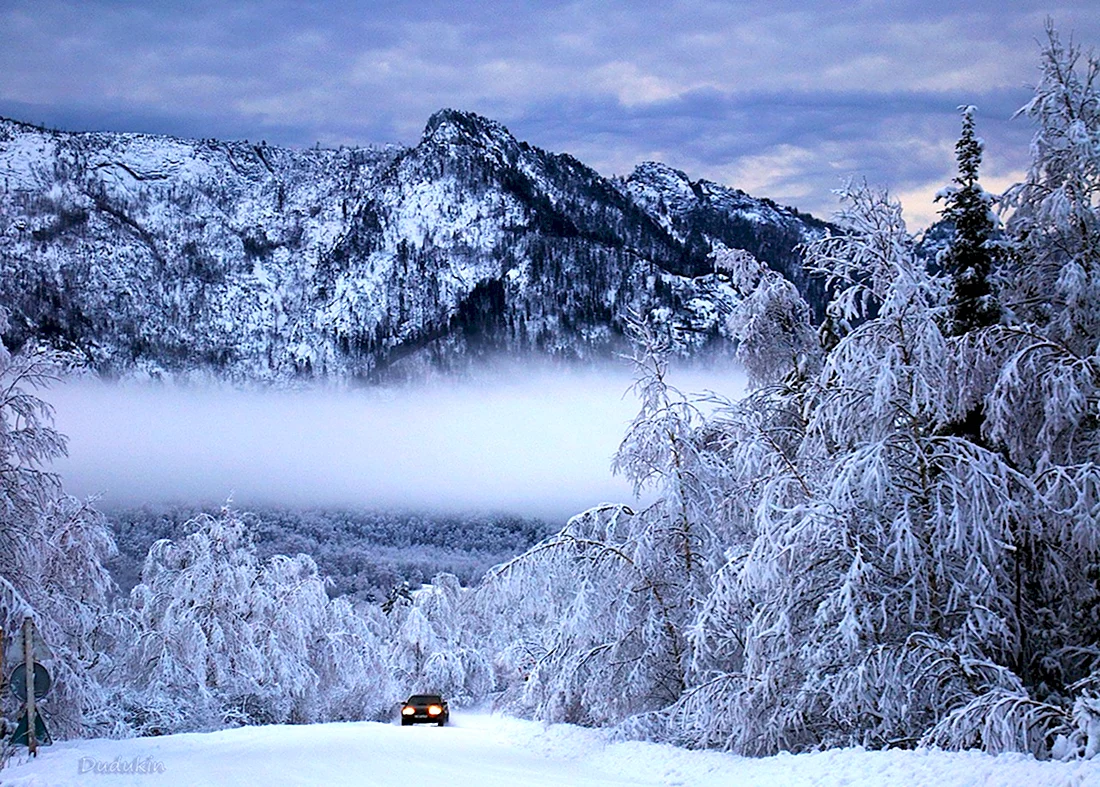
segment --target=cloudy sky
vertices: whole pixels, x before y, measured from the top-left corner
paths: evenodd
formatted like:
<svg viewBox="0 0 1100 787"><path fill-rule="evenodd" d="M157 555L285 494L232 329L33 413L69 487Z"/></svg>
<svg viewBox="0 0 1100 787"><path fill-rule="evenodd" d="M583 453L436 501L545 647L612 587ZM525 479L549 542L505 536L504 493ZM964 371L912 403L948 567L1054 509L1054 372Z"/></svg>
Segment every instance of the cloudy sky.
<svg viewBox="0 0 1100 787"><path fill-rule="evenodd" d="M627 174L637 162L651 159L825 216L836 208L831 191L853 174L888 188L902 199L914 230L935 216L930 197L952 177L959 104L974 104L987 149L983 180L988 190L999 190L1021 175L1031 131L1025 119L1010 120L1034 81L1045 17L1086 46L1100 45L1100 17L1093 0L911 0L835 3L789 0L622 2L618 0L442 2L438 0L355 2L112 0L0 0L0 115L72 130L128 130L202 137L245 138L289 145L415 144L429 115L441 106L472 110L500 120L518 137L552 151L570 153L607 175Z"/></svg>

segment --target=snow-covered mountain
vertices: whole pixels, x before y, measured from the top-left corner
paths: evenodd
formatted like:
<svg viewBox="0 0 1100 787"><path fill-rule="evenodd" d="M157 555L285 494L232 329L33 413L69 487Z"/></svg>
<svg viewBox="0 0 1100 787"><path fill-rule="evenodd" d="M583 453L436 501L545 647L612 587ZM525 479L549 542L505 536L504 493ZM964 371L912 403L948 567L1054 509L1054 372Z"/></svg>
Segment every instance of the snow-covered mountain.
<svg viewBox="0 0 1100 787"><path fill-rule="evenodd" d="M9 345L35 337L78 348L103 375L215 376L238 380L288 381L305 375L346 380L405 377L461 368L476 356L540 354L564 358L601 358L621 347L626 314L655 312L675 325L685 352L727 344L724 318L736 295L710 268L707 255L716 243L748 250L793 280L815 302L819 293L803 273L795 246L825 230L817 219L651 162L624 179L607 179L568 155L552 154L517 140L500 123L469 113L443 109L431 117L417 146L294 150L245 141L192 140L133 134L55 132L0 119L0 304L12 311Z"/></svg>

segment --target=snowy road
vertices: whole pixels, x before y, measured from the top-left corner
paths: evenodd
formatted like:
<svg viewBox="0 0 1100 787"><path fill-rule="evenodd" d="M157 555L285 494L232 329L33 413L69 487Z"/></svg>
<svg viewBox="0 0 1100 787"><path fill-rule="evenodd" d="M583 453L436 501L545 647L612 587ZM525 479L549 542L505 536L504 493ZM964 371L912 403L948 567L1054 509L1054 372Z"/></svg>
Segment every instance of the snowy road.
<svg viewBox="0 0 1100 787"><path fill-rule="evenodd" d="M974 753L833 751L815 754L749 760L713 752L692 752L668 746L630 742L608 743L601 732L562 725L549 726L497 716L454 713L452 726L403 728L397 725L365 722L327 725L254 727L212 733L125 740L68 741L42 749L37 761L13 761L0 775L4 787L34 787L99 784L168 787L202 785L280 787L284 785L362 785L437 784L457 787L641 785L681 785L685 787L774 785L786 787L912 785L944 787L1100 787L1100 763L1043 763L1015 755L992 757ZM101 772L127 767L143 767L147 772L133 775Z"/></svg>

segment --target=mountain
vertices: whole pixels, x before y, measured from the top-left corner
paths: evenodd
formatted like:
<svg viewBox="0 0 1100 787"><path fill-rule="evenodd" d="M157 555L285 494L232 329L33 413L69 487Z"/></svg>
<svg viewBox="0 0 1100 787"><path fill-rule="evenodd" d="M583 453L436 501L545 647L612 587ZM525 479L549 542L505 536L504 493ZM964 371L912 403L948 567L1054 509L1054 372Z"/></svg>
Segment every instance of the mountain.
<svg viewBox="0 0 1100 787"><path fill-rule="evenodd" d="M470 113L444 109L431 117L415 147L288 149L245 141L191 140L136 134L58 132L0 118L0 303L12 313L5 342L16 347L33 338L76 349L104 376L215 377L237 380L289 382L308 376L349 381L393 379L461 369L477 356L534 354L567 359L599 359L623 347L624 317L631 311L669 320L683 353L729 348L724 319L737 296L711 269L708 256L715 243L748 250L794 281L815 305L821 290L804 273L794 246L826 231L823 221L655 163L642 164L626 179L607 179L569 155L549 153L514 138L503 125Z"/></svg>

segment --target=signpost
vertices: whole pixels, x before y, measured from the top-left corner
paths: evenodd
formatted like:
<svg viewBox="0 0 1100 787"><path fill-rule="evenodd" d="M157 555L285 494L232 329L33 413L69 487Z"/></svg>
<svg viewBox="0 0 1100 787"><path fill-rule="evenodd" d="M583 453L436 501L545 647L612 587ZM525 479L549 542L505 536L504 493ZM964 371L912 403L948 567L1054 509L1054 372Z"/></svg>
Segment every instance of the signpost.
<svg viewBox="0 0 1100 787"><path fill-rule="evenodd" d="M13 670L9 682L14 695L25 702L25 711L20 718L12 738L12 743L26 745L31 755L36 756L39 742L48 745L52 741L43 719L37 708L36 701L48 693L52 682L48 672L44 666L35 662L36 647L33 621L28 616L23 623L23 662Z"/></svg>
<svg viewBox="0 0 1100 787"><path fill-rule="evenodd" d="M27 744L30 754L36 757L37 753L36 724L36 709L34 693L34 661L33 648L34 626L31 617L26 617L23 624L26 704L27 726Z"/></svg>
<svg viewBox="0 0 1100 787"><path fill-rule="evenodd" d="M19 664L12 672L10 678L11 690L14 696L21 701L26 701L28 696L27 691L28 683L33 684L33 694L36 700L42 698L49 690L52 684L52 679L45 667L39 663L35 663L33 678L30 682L26 681L26 664Z"/></svg>
<svg viewBox="0 0 1100 787"><path fill-rule="evenodd" d="M26 712L19 719L15 730L10 741L14 745L30 745L30 731ZM41 715L36 715L35 720L34 733L33 737L36 744L35 753L35 757L37 750L37 743L40 742L44 745L48 745L52 743L52 739L46 727Z"/></svg>

